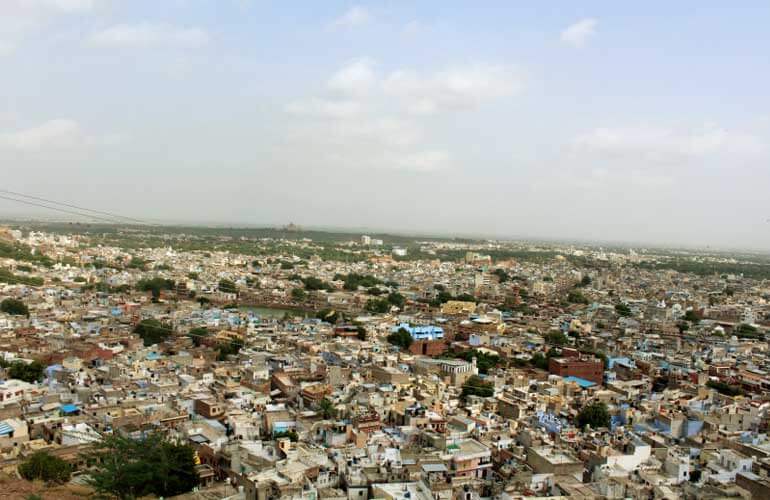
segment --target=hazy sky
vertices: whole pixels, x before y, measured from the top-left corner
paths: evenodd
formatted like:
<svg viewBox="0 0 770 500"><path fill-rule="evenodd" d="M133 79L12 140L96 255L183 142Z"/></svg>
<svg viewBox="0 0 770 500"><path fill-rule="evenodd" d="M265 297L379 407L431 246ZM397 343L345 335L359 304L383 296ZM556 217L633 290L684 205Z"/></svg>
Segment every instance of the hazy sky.
<svg viewBox="0 0 770 500"><path fill-rule="evenodd" d="M464 234L645 241L770 249L770 30L769 1L521 2L503 1L273 2L250 0L0 0L0 187L151 220L364 227ZM0 215L31 211L0 199Z"/></svg>

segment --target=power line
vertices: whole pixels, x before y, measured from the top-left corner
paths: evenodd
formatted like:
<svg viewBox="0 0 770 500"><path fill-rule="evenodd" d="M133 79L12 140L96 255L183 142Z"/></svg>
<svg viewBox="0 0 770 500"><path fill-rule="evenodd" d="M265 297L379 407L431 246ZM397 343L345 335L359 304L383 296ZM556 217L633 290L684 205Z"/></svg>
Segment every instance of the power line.
<svg viewBox="0 0 770 500"><path fill-rule="evenodd" d="M4 189L0 189L0 192L45 203L62 206L109 217L146 225L155 225L143 220L135 218L104 211L92 209L68 203L56 201L40 197L25 194Z"/></svg>
<svg viewBox="0 0 770 500"><path fill-rule="evenodd" d="M10 201L29 205L48 209L77 216L95 219L115 224L116 220L89 214L74 211L51 206L26 200L14 198L2 195L0 195L0 199L4 199Z"/></svg>

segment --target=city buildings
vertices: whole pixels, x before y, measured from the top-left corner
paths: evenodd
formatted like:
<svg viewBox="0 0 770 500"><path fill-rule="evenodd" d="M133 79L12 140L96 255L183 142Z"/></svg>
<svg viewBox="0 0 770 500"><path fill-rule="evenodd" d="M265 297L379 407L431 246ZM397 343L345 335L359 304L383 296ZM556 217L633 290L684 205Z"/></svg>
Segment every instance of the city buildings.
<svg viewBox="0 0 770 500"><path fill-rule="evenodd" d="M15 250L0 257L0 304L9 299L0 316L0 446L5 471L12 473L38 449L66 458L80 474L92 466L77 457L105 436L159 432L194 449L202 492L218 498L246 499L495 498L549 497L604 498L765 498L770 470L770 361L766 338L770 322L769 277L653 268L684 259L642 250L627 252L560 246L544 248L494 242L414 241L407 258L393 259L393 244L378 245L373 238L318 244L295 227L289 239L168 232L163 238L118 229L109 244L87 232L11 228L0 234ZM688 269L704 259L719 269L721 257L693 256Z"/></svg>

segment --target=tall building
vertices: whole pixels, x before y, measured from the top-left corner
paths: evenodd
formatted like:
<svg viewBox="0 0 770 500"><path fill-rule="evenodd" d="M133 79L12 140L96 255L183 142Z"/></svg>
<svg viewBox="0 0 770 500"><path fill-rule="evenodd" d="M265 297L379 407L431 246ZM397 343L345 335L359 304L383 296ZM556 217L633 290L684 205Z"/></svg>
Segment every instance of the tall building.
<svg viewBox="0 0 770 500"><path fill-rule="evenodd" d="M403 257L407 255L407 249L402 247L394 247L392 250L393 255Z"/></svg>

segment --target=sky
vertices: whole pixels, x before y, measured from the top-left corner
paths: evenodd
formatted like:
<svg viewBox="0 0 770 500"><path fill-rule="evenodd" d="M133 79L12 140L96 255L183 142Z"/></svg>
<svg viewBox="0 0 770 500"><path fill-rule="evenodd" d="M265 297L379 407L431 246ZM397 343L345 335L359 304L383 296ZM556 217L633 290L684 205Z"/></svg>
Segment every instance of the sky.
<svg viewBox="0 0 770 500"><path fill-rule="evenodd" d="M491 1L270 2L259 0L0 0L0 188L154 221L180 223L274 225L292 222L307 227L360 228L438 234L615 241L770 250L770 63L770 3L765 1L527 2ZM46 212L0 199L0 216Z"/></svg>

